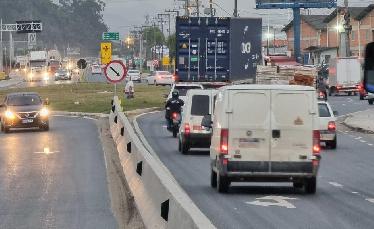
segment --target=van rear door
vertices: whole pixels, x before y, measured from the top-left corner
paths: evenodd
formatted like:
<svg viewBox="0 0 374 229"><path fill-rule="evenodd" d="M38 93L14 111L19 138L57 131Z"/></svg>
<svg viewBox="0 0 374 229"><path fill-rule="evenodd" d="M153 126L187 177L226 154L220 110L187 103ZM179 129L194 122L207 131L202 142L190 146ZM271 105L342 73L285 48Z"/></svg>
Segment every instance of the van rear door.
<svg viewBox="0 0 374 229"><path fill-rule="evenodd" d="M313 103L313 91L291 91L273 90L271 97L272 116L271 125L271 154L270 159L272 172L302 172L303 168L306 168L301 165L293 162L311 162L313 143L313 125L314 117L316 114L316 107ZM293 163L283 163L285 162L291 162Z"/></svg>
<svg viewBox="0 0 374 229"><path fill-rule="evenodd" d="M269 146L270 142L270 90L230 90L229 107L226 111L228 115L229 144L228 149L231 156L229 168L231 164L233 169L237 171L258 172L269 172L270 148Z"/></svg>

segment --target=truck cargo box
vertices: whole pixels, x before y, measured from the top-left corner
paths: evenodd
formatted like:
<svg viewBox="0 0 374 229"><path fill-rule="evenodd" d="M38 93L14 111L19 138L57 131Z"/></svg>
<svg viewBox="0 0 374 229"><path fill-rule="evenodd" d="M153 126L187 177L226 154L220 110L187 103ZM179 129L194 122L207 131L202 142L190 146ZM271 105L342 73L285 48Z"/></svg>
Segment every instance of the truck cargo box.
<svg viewBox="0 0 374 229"><path fill-rule="evenodd" d="M191 17L177 17L176 22L176 75L178 80L182 82L223 82L246 81L255 83L257 65L261 60L262 23L262 19L246 18Z"/></svg>

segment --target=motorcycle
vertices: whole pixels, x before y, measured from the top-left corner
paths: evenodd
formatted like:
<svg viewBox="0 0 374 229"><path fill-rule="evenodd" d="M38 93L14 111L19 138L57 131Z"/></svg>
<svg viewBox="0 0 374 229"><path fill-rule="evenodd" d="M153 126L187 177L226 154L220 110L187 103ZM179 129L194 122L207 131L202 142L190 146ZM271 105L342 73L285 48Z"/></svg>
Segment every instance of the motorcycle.
<svg viewBox="0 0 374 229"><path fill-rule="evenodd" d="M176 138L179 131L180 126L181 122L181 117L180 113L174 112L173 114L172 112L172 117L171 128L170 128L173 134L173 137Z"/></svg>

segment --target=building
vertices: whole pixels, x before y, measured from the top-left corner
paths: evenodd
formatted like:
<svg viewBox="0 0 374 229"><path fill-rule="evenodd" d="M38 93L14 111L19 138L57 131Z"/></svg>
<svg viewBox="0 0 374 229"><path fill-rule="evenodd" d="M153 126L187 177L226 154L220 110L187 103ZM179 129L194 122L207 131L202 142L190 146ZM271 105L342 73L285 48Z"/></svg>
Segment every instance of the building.
<svg viewBox="0 0 374 229"><path fill-rule="evenodd" d="M338 49L340 41L340 32L343 28L343 18L342 13L345 8L339 8L328 15L301 15L301 50L304 58L304 63L311 64L318 64L323 62L328 63L330 59L338 57ZM351 52L353 56L363 56L365 47L367 43L374 41L374 4L372 4L367 7L349 7L349 11L351 16L352 33L350 37ZM288 43L288 50L293 52L294 48L293 22L292 21L281 30L286 32Z"/></svg>

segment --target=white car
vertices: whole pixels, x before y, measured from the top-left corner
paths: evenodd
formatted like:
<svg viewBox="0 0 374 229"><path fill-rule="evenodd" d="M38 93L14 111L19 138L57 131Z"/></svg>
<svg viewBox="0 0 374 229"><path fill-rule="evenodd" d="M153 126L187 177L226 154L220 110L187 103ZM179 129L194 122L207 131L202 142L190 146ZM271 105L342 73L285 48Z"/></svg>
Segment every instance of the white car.
<svg viewBox="0 0 374 229"><path fill-rule="evenodd" d="M91 68L92 74L102 74L102 69L100 65L92 65Z"/></svg>
<svg viewBox="0 0 374 229"><path fill-rule="evenodd" d="M374 101L374 94L369 92L368 93L367 97L369 105L373 105Z"/></svg>
<svg viewBox="0 0 374 229"><path fill-rule="evenodd" d="M141 78L139 70L128 70L126 80L130 80L136 82L141 82Z"/></svg>
<svg viewBox="0 0 374 229"><path fill-rule="evenodd" d="M316 193L317 177L320 160L320 138L317 100L314 87L287 85L233 85L224 87L218 90L213 115L208 115L203 118L202 126L212 129L212 134L210 150L211 186L217 188L219 192L228 192L231 182L254 182L258 181L269 182L292 182L295 188L305 188L306 193Z"/></svg>
<svg viewBox="0 0 374 229"><path fill-rule="evenodd" d="M191 148L210 148L211 130L203 128L201 125L202 120L205 115L212 114L213 105L214 97L217 93L217 90L208 90L194 89L188 91L187 94L185 103L182 114L182 122L181 127L179 131L179 151L183 154L187 154Z"/></svg>
<svg viewBox="0 0 374 229"><path fill-rule="evenodd" d="M328 102L323 101L319 101L318 104L319 109L320 131L320 141L325 143L327 147L334 149L337 147L337 143L336 124L336 119L335 115L337 115L337 112L334 112Z"/></svg>
<svg viewBox="0 0 374 229"><path fill-rule="evenodd" d="M166 71L156 71L146 79L149 85L171 85L174 83L175 79L173 75L170 72Z"/></svg>
<svg viewBox="0 0 374 229"><path fill-rule="evenodd" d="M168 101L171 97L172 99L172 93L175 89L176 90L179 92L179 98L185 102L186 102L186 97L188 90L193 89L204 89L202 85L201 84L193 83L176 83L178 84L173 84L170 91L166 101Z"/></svg>

